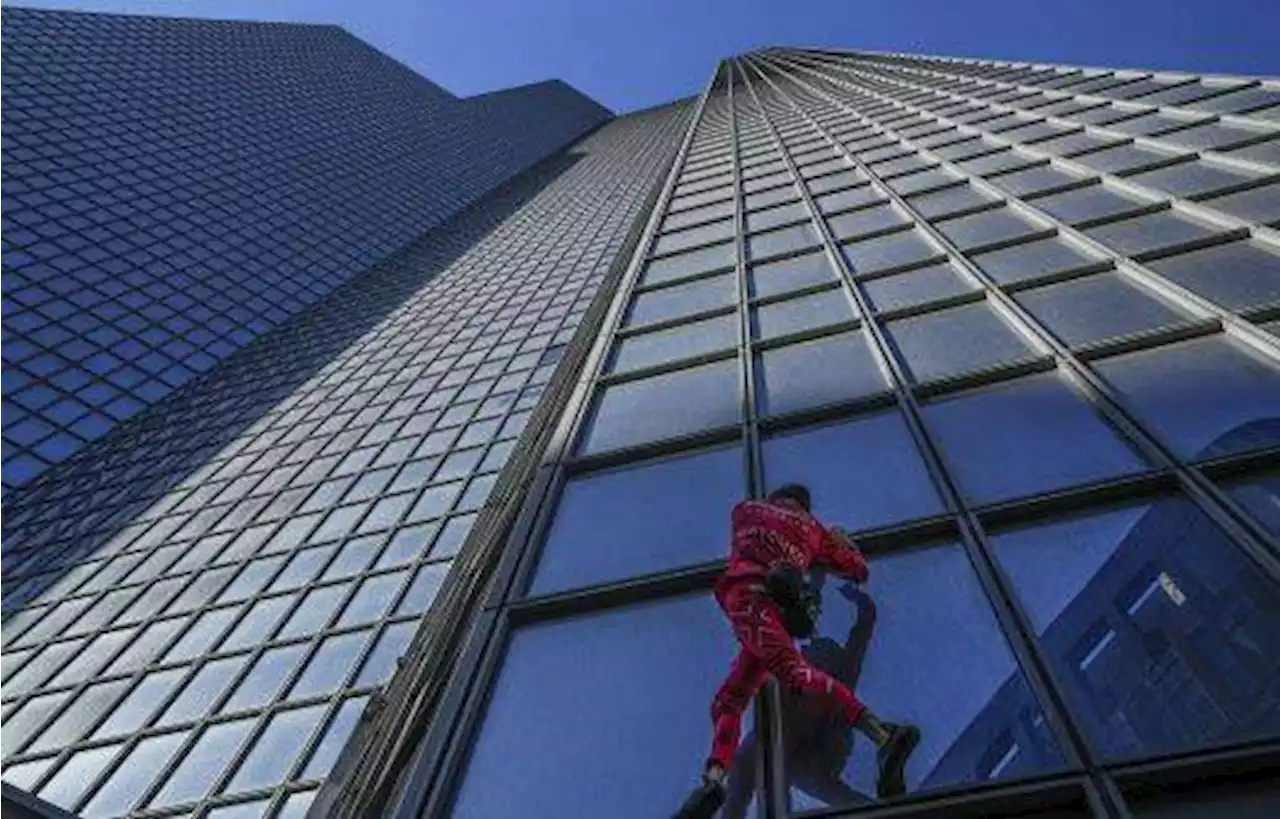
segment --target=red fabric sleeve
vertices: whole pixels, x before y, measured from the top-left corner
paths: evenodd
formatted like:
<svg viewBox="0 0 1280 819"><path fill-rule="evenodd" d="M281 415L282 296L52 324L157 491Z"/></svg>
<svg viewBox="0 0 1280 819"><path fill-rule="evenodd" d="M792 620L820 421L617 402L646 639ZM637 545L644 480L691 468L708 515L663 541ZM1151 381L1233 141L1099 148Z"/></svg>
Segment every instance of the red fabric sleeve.
<svg viewBox="0 0 1280 819"><path fill-rule="evenodd" d="M869 574L869 568L864 556L857 550L845 545L843 541L831 530L823 526L823 536L824 554L822 560L840 575L859 583L863 583L867 581Z"/></svg>

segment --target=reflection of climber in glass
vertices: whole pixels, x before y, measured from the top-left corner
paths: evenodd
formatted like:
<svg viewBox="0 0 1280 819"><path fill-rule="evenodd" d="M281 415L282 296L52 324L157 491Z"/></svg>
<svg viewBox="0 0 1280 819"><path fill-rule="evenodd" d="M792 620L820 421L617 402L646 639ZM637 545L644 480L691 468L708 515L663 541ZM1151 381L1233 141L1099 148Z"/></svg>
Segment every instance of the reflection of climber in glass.
<svg viewBox="0 0 1280 819"><path fill-rule="evenodd" d="M917 727L881 722L853 693L843 681L814 665L796 647L792 638L810 636L817 621L819 600L805 581L804 572L811 568L826 568L855 582L865 582L869 573L866 560L842 531L827 528L811 515L809 492L804 486L788 485L773 491L766 500L740 502L732 511L732 545L727 569L715 584L715 598L729 619L741 647L729 675L713 699L714 738L701 785L690 795L676 816L680 819L710 819L725 801L727 775L739 743L742 713L770 675L808 708L832 710L843 724L866 735L878 747L878 795L883 798L904 793L903 768L920 735Z"/></svg>
<svg viewBox="0 0 1280 819"><path fill-rule="evenodd" d="M829 805L851 805L870 803L872 799L851 787L842 777L854 744L853 728L803 696L784 688L781 693L781 709L789 784ZM815 667L824 671L851 689L855 689L862 670L863 660L875 627L876 609L871 597L854 585L845 583L838 591L857 607L856 619L842 644L829 637L816 636L801 649L803 656ZM756 770L753 761L757 740L754 732L747 735L734 758L727 799L721 815L723 819L745 819L754 790ZM814 592L819 593L825 580L824 574L815 573Z"/></svg>

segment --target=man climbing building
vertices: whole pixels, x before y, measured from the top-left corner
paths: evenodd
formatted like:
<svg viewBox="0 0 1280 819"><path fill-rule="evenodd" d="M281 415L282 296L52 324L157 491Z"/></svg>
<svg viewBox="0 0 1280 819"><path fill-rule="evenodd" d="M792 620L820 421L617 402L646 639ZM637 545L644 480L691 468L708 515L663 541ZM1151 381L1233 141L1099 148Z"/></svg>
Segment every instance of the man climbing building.
<svg viewBox="0 0 1280 819"><path fill-rule="evenodd" d="M742 713L770 674L791 693L822 702L850 726L867 736L877 747L878 776L877 793L882 799L904 793L904 764L921 736L917 727L881 722L843 683L808 662L795 645L792 638L811 634L817 618L817 599L806 584L803 573L813 567L824 567L859 584L869 576L865 559L841 531L828 529L810 514L810 494L805 486L790 484L773 491L766 500L740 502L732 511L732 540L728 568L715 583L714 596L728 618L741 647L728 676L713 699L711 711L715 734L700 786L692 792L675 819L710 819L725 801L727 775L740 738Z"/></svg>

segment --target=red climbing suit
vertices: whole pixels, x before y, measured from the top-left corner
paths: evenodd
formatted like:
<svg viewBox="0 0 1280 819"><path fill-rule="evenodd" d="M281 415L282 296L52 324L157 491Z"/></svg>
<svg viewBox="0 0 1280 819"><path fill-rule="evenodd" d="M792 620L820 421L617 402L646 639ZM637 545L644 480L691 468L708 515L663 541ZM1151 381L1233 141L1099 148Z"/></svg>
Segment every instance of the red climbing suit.
<svg viewBox="0 0 1280 819"><path fill-rule="evenodd" d="M715 597L729 619L741 647L728 676L716 694L711 707L714 732L710 760L727 771L740 739L742 713L769 675L803 695L820 698L838 710L851 725L865 708L848 687L806 661L785 629L778 608L764 592L764 579L770 568L786 562L807 570L810 566L824 567L859 583L866 581L868 569L865 559L794 502L782 501L746 501L738 504L732 511L732 544L728 567L715 586Z"/></svg>

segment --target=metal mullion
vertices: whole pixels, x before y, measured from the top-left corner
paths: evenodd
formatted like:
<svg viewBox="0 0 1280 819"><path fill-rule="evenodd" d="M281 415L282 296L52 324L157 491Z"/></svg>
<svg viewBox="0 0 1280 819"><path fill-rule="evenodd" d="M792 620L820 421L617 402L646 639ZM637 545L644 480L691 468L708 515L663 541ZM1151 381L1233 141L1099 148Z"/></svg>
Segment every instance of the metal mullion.
<svg viewBox="0 0 1280 819"><path fill-rule="evenodd" d="M1273 578L1280 577L1280 560L1276 559L1277 538L1247 516L1222 492L1142 427L1114 390L1003 290L983 271L966 257L930 223L920 219L914 208L891 189L888 193L903 210L918 220L922 229L952 256L953 262L962 267L986 288L995 306L1028 336L1035 338L1043 348L1051 351L1073 383L1082 388L1096 408L1158 468L1171 466L1176 470L1184 489L1197 503L1198 507L1223 528L1240 547ZM1163 279L1127 258L1053 218L1050 214L1010 197L1010 203L1017 202L1034 216L1057 225L1058 229L1115 263L1118 270L1130 267L1142 274L1137 278L1162 293ZM1234 315L1196 296L1192 303L1205 305L1202 311L1231 329L1243 324L1245 341L1267 334ZM1280 348L1280 344L1267 335L1265 347ZM969 177L972 184L980 181L975 177ZM864 164L850 156L860 166Z"/></svg>
<svg viewBox="0 0 1280 819"><path fill-rule="evenodd" d="M761 497L766 489L760 446L752 324L752 309L747 274L747 255L746 192L742 172L738 130L739 103L734 94L736 73L742 70L736 60L725 61L727 80L726 94L734 175L738 301L739 309L739 350L742 378L743 444L748 483L747 497ZM750 762L758 768L754 792L758 799L758 809L765 819L785 819L789 809L788 789L786 785L781 699L778 684L770 679L755 697L754 721L758 739L756 759ZM742 80L751 96L758 117L765 117L744 73ZM789 184L795 187L799 178L794 167L783 157L792 178Z"/></svg>
<svg viewBox="0 0 1280 819"><path fill-rule="evenodd" d="M1069 768L1093 767L1091 751L1084 737L1077 729L1065 699L1054 683L1049 664L1032 631L1024 626L1028 621L993 557L987 553L980 524L947 471L939 449L924 424L919 406L913 393L903 365L896 359L879 323L872 320L869 325L882 360L891 376L908 429L947 511L956 517L960 530L959 541L996 618L1005 641L1035 698L1042 708L1055 740ZM861 292L843 257L837 254L841 272L853 286L857 297L866 309L866 295ZM786 96L794 108L821 133L827 133L804 108ZM879 182L878 177L867 170L866 165L845 151L845 156L872 181ZM890 189L887 194L901 206L902 197ZM914 210L906 209L905 213L920 222ZM829 238L824 224L821 233Z"/></svg>

